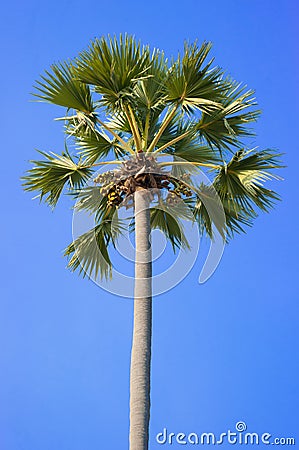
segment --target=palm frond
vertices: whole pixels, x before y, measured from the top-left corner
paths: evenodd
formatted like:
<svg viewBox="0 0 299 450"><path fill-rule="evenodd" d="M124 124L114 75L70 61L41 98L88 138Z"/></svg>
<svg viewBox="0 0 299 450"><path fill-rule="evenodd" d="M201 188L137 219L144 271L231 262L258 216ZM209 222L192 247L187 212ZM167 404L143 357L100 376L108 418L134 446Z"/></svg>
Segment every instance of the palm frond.
<svg viewBox="0 0 299 450"><path fill-rule="evenodd" d="M90 277L99 275L103 278L111 277L112 268L112 264L109 256L108 247L113 235L111 231L111 222L107 221L96 226L92 229L80 236L65 249L64 255L69 257L68 267L73 271L78 269L80 274L83 273L83 278L87 275Z"/></svg>
<svg viewBox="0 0 299 450"><path fill-rule="evenodd" d="M173 155L178 161L181 158L187 161L198 163L217 163L220 161L218 155L210 146L202 145L198 135L198 133L192 122L187 123L180 118L180 116L176 116L159 140L160 147L164 147L168 143L174 142L173 144L163 150L164 153ZM181 140L174 141L182 135L186 135Z"/></svg>
<svg viewBox="0 0 299 450"><path fill-rule="evenodd" d="M215 231L216 229L225 241L226 237L226 223L224 211L222 203L213 186L202 182L199 186L194 186L195 198L190 200L192 210L196 221L199 227L199 230L202 235L206 235L213 240Z"/></svg>
<svg viewBox="0 0 299 450"><path fill-rule="evenodd" d="M116 143L112 141L104 134L94 130L94 132L80 136L76 138L79 153L85 160L87 164L94 164L97 160L102 159L108 156L109 152L114 148Z"/></svg>
<svg viewBox="0 0 299 450"><path fill-rule="evenodd" d="M161 147L169 142L177 136L177 131L179 126L183 119L183 115L181 111L176 111L176 112L167 125L164 130L159 139L157 143L158 147ZM154 136L158 133L162 122L163 122L163 118L160 110L155 111L151 111L150 121L149 136L149 141L152 141ZM162 116L162 121L161 119Z"/></svg>
<svg viewBox="0 0 299 450"><path fill-rule="evenodd" d="M95 218L97 225L87 232L81 235L70 244L65 250L64 255L70 258L67 266L73 271L79 268L79 274L83 273L83 278L87 275L90 277L94 276L96 279L99 274L101 278L107 278L112 275L112 263L109 254L108 248L109 244L115 245L117 239L123 233L125 229L124 221L119 219L116 208L112 206L107 206L107 198L103 197L98 204L99 198L94 190L86 189L85 192L80 191L79 196L79 200L76 205L77 209L84 209L92 212L96 212Z"/></svg>
<svg viewBox="0 0 299 450"><path fill-rule="evenodd" d="M81 188L92 173L92 169L85 166L80 160L76 164L69 153L63 153L63 155L58 155L54 153L39 152L44 156L45 160L33 160L34 167L28 170L26 175L22 177L24 189L27 191L38 191L41 201L45 196L45 200L51 207L55 207L56 204L65 185L67 185L69 189L77 189Z"/></svg>
<svg viewBox="0 0 299 450"><path fill-rule="evenodd" d="M175 157L184 159L184 160L195 163L210 163L217 164L219 163L219 159L218 155L213 152L209 146L200 145L198 142L190 140L187 139L184 146L184 140L180 141L172 153Z"/></svg>
<svg viewBox="0 0 299 450"><path fill-rule="evenodd" d="M217 67L210 69L213 59L206 63L206 59L210 51L212 46L210 42L204 42L200 48L196 43L189 45L185 45L185 50L183 56L178 58L173 64L169 71L169 75L165 83L165 87L168 101L181 103L185 111L192 113L197 109L208 114L222 107L220 103L221 97L221 80L222 70Z"/></svg>
<svg viewBox="0 0 299 450"><path fill-rule="evenodd" d="M71 193L76 200L75 209L77 211L86 211L92 214L97 212L101 206L103 200L103 196L100 191L100 186L88 186L77 190L75 190Z"/></svg>
<svg viewBox="0 0 299 450"><path fill-rule="evenodd" d="M154 50L150 59L150 64L147 73L147 78L143 79L137 83L134 89L134 101L138 111L144 114L149 110L164 109L166 102L166 95L164 82L167 76L168 70L167 61L165 58L164 52L158 50Z"/></svg>
<svg viewBox="0 0 299 450"><path fill-rule="evenodd" d="M254 135L253 131L248 126L249 123L256 121L260 114L260 110L254 110L250 111L250 108L256 105L254 96L254 91L250 90L246 90L246 86L242 86L242 84L228 78L224 80L225 89L223 89L223 97L221 101L222 106L209 114L203 114L197 126L201 136L205 139L210 146L222 147L228 149L232 146L240 146L240 137Z"/></svg>
<svg viewBox="0 0 299 450"><path fill-rule="evenodd" d="M182 224L180 220L175 218L173 212L167 211L163 206L161 209L158 207L154 207L149 210L151 214L150 219L152 229L158 229L162 231L170 242L174 251L178 248L190 248L189 244L186 237L184 233Z"/></svg>
<svg viewBox="0 0 299 450"><path fill-rule="evenodd" d="M215 231L216 229L226 242L233 237L235 233L245 233L244 225L251 226L253 220L257 214L253 209L247 209L245 210L237 204L235 204L233 209L226 199L220 199L214 186L202 184L197 193L195 201L192 206L193 213L201 234L207 236L213 240Z"/></svg>
<svg viewBox="0 0 299 450"><path fill-rule="evenodd" d="M232 204L225 199L222 199L222 203L225 215L226 225L227 240L233 238L235 234L245 233L247 229L243 226L251 227L255 218L256 218L258 214L253 208L249 208L245 209L235 202L232 208Z"/></svg>
<svg viewBox="0 0 299 450"><path fill-rule="evenodd" d="M238 212L235 208L240 208L244 212L254 210L255 207L267 212L280 197L275 192L264 187L263 185L268 179L279 178L271 172L274 169L281 168L282 166L279 160L280 155L270 150L256 151L251 151L239 150L233 157L228 164L222 167L219 171L214 181L215 188L219 194L222 201L226 201L228 210Z"/></svg>
<svg viewBox="0 0 299 450"><path fill-rule="evenodd" d="M90 90L88 86L78 80L74 74L74 66L70 63L66 63L55 64L51 66L52 72L45 71L45 75L40 76L42 81L37 81L35 87L36 91L33 95L43 101L51 103L65 107L69 109L71 108L83 112L88 115L94 112L95 108L92 99Z"/></svg>
<svg viewBox="0 0 299 450"><path fill-rule="evenodd" d="M108 204L108 197L102 195L101 190L99 186L89 186L72 192L72 195L76 198L75 211L85 211L90 213L90 215L94 215L96 224L105 221L111 222L113 229L116 227L120 229L123 228L123 222L118 217L118 211L115 205Z"/></svg>
<svg viewBox="0 0 299 450"><path fill-rule="evenodd" d="M124 113L120 111L119 113L113 114L113 116L108 118L107 122L105 122L107 126L115 131L122 133L125 133L131 135L131 130L130 125Z"/></svg>
<svg viewBox="0 0 299 450"><path fill-rule="evenodd" d="M101 103L110 109L115 111L127 101L129 101L136 83L146 77L149 66L149 48L143 47L131 36L125 35L124 38L121 34L119 39L110 37L98 39L94 40L87 51L83 51L76 60L76 74L81 81L95 86L95 91L102 95Z"/></svg>

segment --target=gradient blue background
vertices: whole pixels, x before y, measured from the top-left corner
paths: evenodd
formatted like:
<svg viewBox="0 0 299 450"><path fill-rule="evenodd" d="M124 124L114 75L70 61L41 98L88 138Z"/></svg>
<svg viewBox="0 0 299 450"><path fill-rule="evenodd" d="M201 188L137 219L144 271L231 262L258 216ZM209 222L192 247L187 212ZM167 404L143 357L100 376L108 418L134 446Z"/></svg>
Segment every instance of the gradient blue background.
<svg viewBox="0 0 299 450"><path fill-rule="evenodd" d="M298 3L290 0L262 1L151 1L146 3L135 1L86 2L77 0L44 2L5 2L1 8L1 144L2 162L1 233L0 398L0 450L118 450L127 449L129 385L129 363L132 327L132 302L106 293L91 282L83 280L66 270L62 250L71 240L71 211L69 202L63 201L54 213L22 191L19 178L29 166L28 160L36 157L34 149L62 151L63 137L60 126L52 120L58 111L53 107L30 102L31 87L35 79L53 62L75 56L94 37L109 33L130 32L146 43L165 49L167 55L176 54L185 39L213 40L213 53L218 64L228 69L232 76L254 88L263 114L256 128L258 137L251 142L261 148L272 147L285 152L284 181L271 184L284 198L270 215L260 215L252 229L229 244L217 272L205 285L197 284L200 262L178 287L154 300L152 382L151 449L161 448L155 441L155 435L165 427L172 432L224 432L241 419L247 423L248 431L296 437L299 447L298 380L298 171L298 62L296 52L298 45Z"/></svg>

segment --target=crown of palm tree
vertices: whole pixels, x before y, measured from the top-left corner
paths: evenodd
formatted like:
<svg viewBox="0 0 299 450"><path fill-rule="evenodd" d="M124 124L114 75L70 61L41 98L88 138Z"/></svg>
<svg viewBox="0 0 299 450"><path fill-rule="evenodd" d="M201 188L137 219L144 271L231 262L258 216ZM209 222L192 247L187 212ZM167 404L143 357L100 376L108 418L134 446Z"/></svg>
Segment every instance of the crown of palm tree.
<svg viewBox="0 0 299 450"><path fill-rule="evenodd" d="M253 91L225 75L222 69L213 65L213 59L209 59L211 43L185 45L184 51L171 61L167 60L163 52L143 46L131 36L100 38L92 42L89 48L72 61L53 65L36 83L34 95L38 100L59 105L67 110L58 120L63 120L66 139L65 149L61 154L41 152L43 160L33 161L33 166L23 178L26 191L35 191L53 208L64 189L73 193L77 200L77 208L95 212L97 225L68 246L65 252L69 257L69 267L90 275L94 272L106 276L110 273L111 263L107 246L114 243L124 227L122 221L112 220L120 205L130 206L130 198L138 186L160 193L165 192L168 203L181 198L202 232L212 237L214 224L224 236L244 231L244 225L250 225L259 210L267 211L279 197L276 193L264 187L264 183L274 176L271 170L281 167L278 154L271 150L247 149L243 141L254 134L249 125L256 121L260 113L257 109ZM176 220L166 211L152 206L151 211L151 227L162 229L174 248L181 245L188 246L188 242ZM212 190L216 190L223 206L226 222L225 226L214 223L202 198L213 198ZM198 168L208 170L212 180L211 185L194 186L189 175ZM103 173L95 178L95 185L84 187L85 183L99 168L113 163L117 168ZM160 160L163 155L167 160Z"/></svg>

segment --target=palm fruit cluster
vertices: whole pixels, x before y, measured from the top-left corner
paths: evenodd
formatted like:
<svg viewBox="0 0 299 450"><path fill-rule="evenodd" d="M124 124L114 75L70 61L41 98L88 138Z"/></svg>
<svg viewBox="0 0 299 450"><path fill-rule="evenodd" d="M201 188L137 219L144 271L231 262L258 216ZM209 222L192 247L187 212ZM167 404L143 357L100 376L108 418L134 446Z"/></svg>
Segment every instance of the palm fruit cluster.
<svg viewBox="0 0 299 450"><path fill-rule="evenodd" d="M101 194L108 197L107 206L113 205L118 206L125 200L128 200L134 193L137 187L141 187L145 189L151 189L150 194L159 193L160 189L165 189L169 191L168 200L174 199L178 200L181 195L189 197L193 194L183 180L185 176L179 181L171 176L169 172L163 172L152 155L148 156L143 153L140 153L135 156L123 162L119 168L101 174L93 180L101 185L100 190Z"/></svg>
<svg viewBox="0 0 299 450"><path fill-rule="evenodd" d="M168 188L168 194L166 200L169 204L177 204L182 196L188 197L192 197L192 192L190 188L186 183L190 180L188 180L189 176L187 174L182 176L182 180L178 180L172 177L170 177L169 181L173 186L172 188Z"/></svg>

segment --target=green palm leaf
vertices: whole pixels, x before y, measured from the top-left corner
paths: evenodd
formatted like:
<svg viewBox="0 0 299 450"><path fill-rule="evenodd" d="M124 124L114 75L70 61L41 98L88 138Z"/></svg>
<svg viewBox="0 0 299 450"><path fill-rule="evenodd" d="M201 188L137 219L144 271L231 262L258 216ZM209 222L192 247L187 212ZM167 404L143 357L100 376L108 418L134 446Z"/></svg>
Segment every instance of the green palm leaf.
<svg viewBox="0 0 299 450"><path fill-rule="evenodd" d="M223 91L222 107L217 109L209 114L203 114L197 126L201 135L207 142L211 146L215 145L219 148L223 147L229 149L231 145L237 146L240 145L239 138L242 136L249 136L254 133L246 126L251 122L256 121L261 112L257 110L250 111L251 107L256 105L254 97L254 91L250 90L246 91L246 87L231 79L227 79L223 81L227 87ZM242 111L250 109L245 112Z"/></svg>
<svg viewBox="0 0 299 450"><path fill-rule="evenodd" d="M78 190L73 191L72 194L76 200L75 208L78 212L83 210L88 212L92 214L96 213L101 207L103 200L103 196L100 191L100 187L96 186L88 186L82 188Z"/></svg>
<svg viewBox="0 0 299 450"><path fill-rule="evenodd" d="M223 239L226 239L226 233L227 233L225 216L222 203L213 186L202 183L198 186L194 187L195 197L192 207L194 218L198 224L200 233L213 239L214 235L215 229L219 232Z"/></svg>
<svg viewBox="0 0 299 450"><path fill-rule="evenodd" d="M106 125L115 131L122 133L131 134L131 130L130 125L124 113L120 112L119 112L110 117L109 118L107 122L105 122Z"/></svg>
<svg viewBox="0 0 299 450"><path fill-rule="evenodd" d="M90 90L88 86L77 79L74 74L74 66L70 63L59 63L51 66L52 72L46 71L46 75L41 76L42 81L37 81L35 88L37 92L32 95L44 101L65 107L69 109L70 108L86 113L88 115L94 112L95 108L92 99Z"/></svg>
<svg viewBox="0 0 299 450"><path fill-rule="evenodd" d="M160 209L161 208L151 208L150 210L151 216L150 221L152 229L158 229L162 231L170 242L174 251L178 248L182 247L185 248L189 248L189 245L186 237L185 237L182 224L180 220L174 217L173 211L169 212L164 207Z"/></svg>
<svg viewBox="0 0 299 450"><path fill-rule="evenodd" d="M121 34L119 40L116 37L107 39L103 38L94 40L88 50L81 53L77 59L76 74L81 81L95 86L95 91L102 95L101 103L107 107L114 110L120 107L124 101L129 101L136 83L140 80L146 78L149 65L149 51L146 47L141 47L139 42L136 42L133 37L126 35L124 38Z"/></svg>
<svg viewBox="0 0 299 450"><path fill-rule="evenodd" d="M187 135L178 141L166 148L162 153L170 154L177 158L181 158L187 161L197 163L219 163L219 155L209 146L203 145L200 139L197 131L192 121L187 127L185 123L182 119L175 117L174 121L171 122L159 140L160 147L164 146L176 138L187 133Z"/></svg>
<svg viewBox="0 0 299 450"><path fill-rule="evenodd" d="M118 220L117 209L114 205L108 205L108 197L101 194L100 187L96 186L89 186L74 192L74 195L77 199L75 207L77 211L84 210L90 212L90 214L95 214L95 219L97 223L103 221L108 220L114 225L118 224L120 226L123 224Z"/></svg>
<svg viewBox="0 0 299 450"><path fill-rule="evenodd" d="M218 155L213 152L210 147L198 144L198 142L186 139L184 144L184 139L178 143L181 145L176 145L174 151L171 153L176 157L181 158L187 161L195 163L213 163L218 164L219 160Z"/></svg>
<svg viewBox="0 0 299 450"><path fill-rule="evenodd" d="M74 272L77 268L84 278L87 274L90 277L100 275L101 278L107 278L112 275L112 263L109 254L108 248L109 244L115 245L116 240L125 229L123 221L119 220L118 216L114 207L107 207L107 199L103 198L97 211L96 219L98 223L94 228L81 235L70 244L65 250L64 255L69 257L68 267ZM93 207L89 204L90 211ZM84 208L87 208L85 203Z"/></svg>
<svg viewBox="0 0 299 450"><path fill-rule="evenodd" d="M246 233L246 227L251 227L253 224L253 220L258 216L257 212L253 208L249 208L245 209L237 203L234 204L233 209L231 203L226 200L221 200L225 216L226 226L226 241L233 238L235 234Z"/></svg>
<svg viewBox="0 0 299 450"><path fill-rule="evenodd" d="M243 225L250 226L252 225L252 221L256 216L255 210L245 210L235 203L233 210L226 200L221 200L215 196L215 188L207 185L202 185L193 210L195 219L199 226L200 233L203 235L207 235L210 239L214 239L215 228L226 242L236 233L246 232Z"/></svg>
<svg viewBox="0 0 299 450"><path fill-rule="evenodd" d="M100 159L102 159L108 156L110 151L115 148L116 143L112 141L105 135L95 130L93 132L79 136L77 138L77 144L79 153L85 160L87 164L93 164Z"/></svg>
<svg viewBox="0 0 299 450"><path fill-rule="evenodd" d="M138 111L146 112L150 110L164 109L167 100L164 82L168 74L167 60L165 58L164 53L155 49L150 59L150 64L147 73L147 77L137 83L134 89L134 101Z"/></svg>
<svg viewBox="0 0 299 450"><path fill-rule="evenodd" d="M221 81L220 76L222 72L220 68L209 69L213 61L205 62L211 48L211 43L204 42L200 48L195 43L191 45L185 45L185 50L183 56L178 58L173 64L169 71L169 75L165 83L165 87L167 95L167 99L172 102L179 102L187 112L192 113L197 109L208 114L222 107L220 101L222 97L221 90Z"/></svg>
<svg viewBox="0 0 299 450"><path fill-rule="evenodd" d="M82 273L84 278L87 275L92 276L93 274L97 277L99 273L102 278L107 278L111 275L112 265L107 248L111 238L109 232L109 223L104 223L99 225L98 225L88 232L83 234L69 245L65 250L64 255L69 257L68 268L74 271L78 269L80 274Z"/></svg>
<svg viewBox="0 0 299 450"><path fill-rule="evenodd" d="M247 152L240 150L233 157L228 164L221 168L214 181L214 185L222 201L227 203L227 207L229 211L236 211L236 208L241 208L243 212L250 211L257 207L264 211L268 211L279 197L274 191L267 189L263 186L264 182L272 178L278 178L270 170L282 167L278 159L280 155L278 155L271 151L265 150L258 152L253 151Z"/></svg>
<svg viewBox="0 0 299 450"><path fill-rule="evenodd" d="M92 169L83 165L80 161L76 164L69 153L64 153L63 155L59 155L52 153L40 152L45 158L44 160L40 161L33 160L34 167L27 171L27 175L22 178L24 181L23 185L25 190L30 191L38 191L41 201L45 196L45 200L51 207L55 206L66 184L69 189L77 189L81 188L92 173Z"/></svg>

